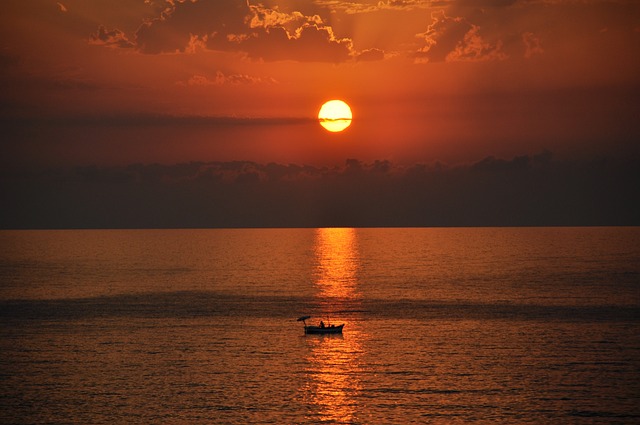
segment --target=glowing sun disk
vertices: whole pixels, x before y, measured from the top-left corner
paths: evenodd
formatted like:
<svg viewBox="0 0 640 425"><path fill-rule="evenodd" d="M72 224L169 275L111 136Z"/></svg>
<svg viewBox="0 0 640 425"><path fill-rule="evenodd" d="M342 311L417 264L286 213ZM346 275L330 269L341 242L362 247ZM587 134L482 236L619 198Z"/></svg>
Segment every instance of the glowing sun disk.
<svg viewBox="0 0 640 425"><path fill-rule="evenodd" d="M352 117L352 113L350 107L343 100L330 100L323 104L318 114L318 118L321 125L330 132L339 132L344 130L351 125Z"/></svg>

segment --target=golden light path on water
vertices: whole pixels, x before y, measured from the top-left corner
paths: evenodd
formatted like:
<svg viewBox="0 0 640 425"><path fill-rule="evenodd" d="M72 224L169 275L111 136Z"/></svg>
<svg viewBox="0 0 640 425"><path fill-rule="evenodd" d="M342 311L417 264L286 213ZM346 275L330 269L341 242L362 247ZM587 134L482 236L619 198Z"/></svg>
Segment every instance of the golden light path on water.
<svg viewBox="0 0 640 425"><path fill-rule="evenodd" d="M316 285L320 291L319 295L322 301L329 303L350 300L358 297L357 288L357 273L360 261L357 243L356 229L350 228L322 228L316 230L315 242L314 246L316 263ZM337 305L327 305L328 310Z"/></svg>
<svg viewBox="0 0 640 425"><path fill-rule="evenodd" d="M362 371L361 363L364 355L363 343L366 335L353 323L354 316L350 316L351 321L346 323L344 335L308 335L306 338L311 349L308 357L309 367L308 372L309 380L305 389L311 404L315 406L321 423L351 423L356 422L357 403L355 398L361 389L361 382L359 376ZM335 319L333 323L338 324L343 323L340 313L347 304L351 305L359 299L357 274L360 263L357 241L356 229L348 228L325 228L316 230L314 249L316 262L316 278L317 296L322 313L329 320Z"/></svg>

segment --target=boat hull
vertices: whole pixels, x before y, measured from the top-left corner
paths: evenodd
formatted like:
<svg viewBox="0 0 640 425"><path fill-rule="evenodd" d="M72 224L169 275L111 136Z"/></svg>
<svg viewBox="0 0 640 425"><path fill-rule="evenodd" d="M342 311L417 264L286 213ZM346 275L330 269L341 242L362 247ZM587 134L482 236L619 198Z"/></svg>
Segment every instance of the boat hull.
<svg viewBox="0 0 640 425"><path fill-rule="evenodd" d="M315 326L305 326L305 334L341 334L344 326L343 324L336 326L327 326L323 327Z"/></svg>

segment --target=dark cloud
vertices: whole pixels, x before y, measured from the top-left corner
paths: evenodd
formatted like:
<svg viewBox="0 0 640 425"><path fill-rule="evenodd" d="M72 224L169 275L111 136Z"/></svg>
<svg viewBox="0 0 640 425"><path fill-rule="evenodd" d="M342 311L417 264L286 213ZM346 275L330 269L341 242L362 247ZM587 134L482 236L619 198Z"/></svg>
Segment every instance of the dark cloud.
<svg viewBox="0 0 640 425"><path fill-rule="evenodd" d="M160 17L144 22L137 31L135 39L138 48L141 52L149 54L183 52L189 44L192 35L205 36L212 34L221 34L225 37L229 34L239 34L246 31L245 19L251 11L245 0L222 0L218 1L204 0L195 2L188 1L184 2L171 2L168 8L163 11Z"/></svg>
<svg viewBox="0 0 640 425"><path fill-rule="evenodd" d="M507 55L504 53L501 39L494 42L487 41L482 37L480 26L470 23L466 18L447 16L443 10L432 13L432 22L424 33L420 33L415 36L424 41L425 45L416 52L416 61L421 62L464 61L482 61L507 59Z"/></svg>
<svg viewBox="0 0 640 425"><path fill-rule="evenodd" d="M305 62L321 61L326 62L341 62L351 59L352 44L350 39L337 39L331 27L312 24L306 24L297 31L296 36L291 36L284 27L278 26L267 28L256 28L250 36L225 39L218 36L210 39L209 47L213 49L228 50L240 50L246 52L252 59L263 59L268 61L289 60L295 60Z"/></svg>
<svg viewBox="0 0 640 425"><path fill-rule="evenodd" d="M197 162L174 165L134 165L119 167L82 167L35 171L4 171L0 176L0 192L3 208L0 214L0 228L228 227L408 226L639 225L640 205L635 199L640 177L640 160L606 160L575 162L554 160L549 151L533 156L524 155L507 160L491 157L467 166L448 167L438 163L431 165L398 166L386 161L367 163L353 159L347 160L343 166L331 168L242 161L201 163Z"/></svg>
<svg viewBox="0 0 640 425"><path fill-rule="evenodd" d="M7 126L26 127L35 125L40 126L58 127L65 126L93 126L97 128L101 127L128 126L193 126L240 125L280 125L293 124L316 120L309 118L285 117L248 117L226 116L206 116L190 115L186 116L159 114L126 114L122 115L116 114L109 115L89 113L85 115L76 115L68 117L48 117L11 120L0 119L0 124Z"/></svg>
<svg viewBox="0 0 640 425"><path fill-rule="evenodd" d="M197 46L220 51L245 52L250 58L270 61L285 60L331 62L340 62L348 60L352 57L352 43L350 39L336 36L331 26L327 25L319 15L308 16L296 11L285 13L276 8L272 9L259 5L250 5L244 0L202 0L195 2L187 1L167 2L167 6L157 18L148 20L142 23L130 41L123 32L117 29L108 31L102 25L92 37L90 43L123 48L134 47L144 54L187 52L191 51Z"/></svg>
<svg viewBox="0 0 640 425"><path fill-rule="evenodd" d="M90 44L107 46L107 47L124 48L134 48L135 44L128 40L124 33L117 29L111 30L107 30L104 26L100 25L96 33L92 34L90 41Z"/></svg>

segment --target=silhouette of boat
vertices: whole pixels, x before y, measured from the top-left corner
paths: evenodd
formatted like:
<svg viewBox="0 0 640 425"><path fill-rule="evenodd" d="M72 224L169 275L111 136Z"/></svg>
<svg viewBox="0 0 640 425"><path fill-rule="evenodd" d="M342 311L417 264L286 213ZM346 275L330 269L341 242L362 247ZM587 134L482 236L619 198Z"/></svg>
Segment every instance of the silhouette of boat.
<svg viewBox="0 0 640 425"><path fill-rule="evenodd" d="M321 320L320 325L316 326L306 324L306 320L311 318L311 316L303 316L299 318L298 317L297 321L303 321L304 325L305 334L341 334L345 324L335 325L330 324L326 325Z"/></svg>

